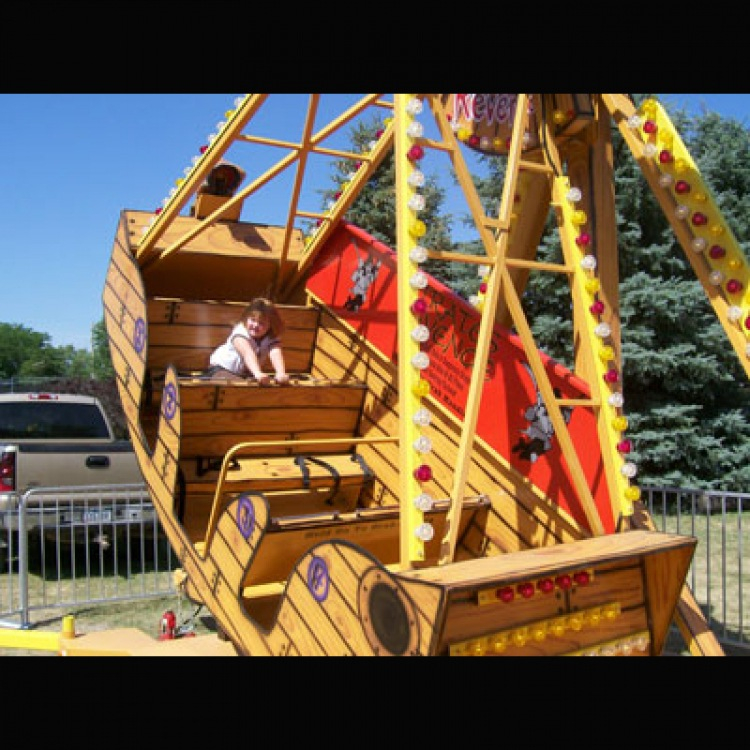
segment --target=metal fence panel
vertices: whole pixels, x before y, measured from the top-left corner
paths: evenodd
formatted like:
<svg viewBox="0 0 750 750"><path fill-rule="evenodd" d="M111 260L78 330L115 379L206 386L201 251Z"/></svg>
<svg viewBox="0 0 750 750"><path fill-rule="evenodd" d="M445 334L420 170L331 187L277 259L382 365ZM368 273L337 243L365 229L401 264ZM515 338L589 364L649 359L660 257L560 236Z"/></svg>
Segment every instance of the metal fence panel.
<svg viewBox="0 0 750 750"><path fill-rule="evenodd" d="M17 510L0 514L0 569L0 625L29 628L32 621L73 606L159 597L175 594L172 572L177 561L143 485L109 485L97 487L39 488L26 492ZM745 626L744 611L750 604L743 559L744 550L750 543L744 512L750 512L750 494L667 487L643 487L642 497L659 531L694 536L699 542L686 580L722 646L750 650L750 626Z"/></svg>
<svg viewBox="0 0 750 750"><path fill-rule="evenodd" d="M2 622L6 626L29 628L33 614L37 619L53 611L81 605L159 597L174 593L172 577L175 559L144 485L103 485L97 486L54 488L36 488L24 494L17 510L5 512L0 519L4 548L0 553L0 618L18 618L18 622Z"/></svg>

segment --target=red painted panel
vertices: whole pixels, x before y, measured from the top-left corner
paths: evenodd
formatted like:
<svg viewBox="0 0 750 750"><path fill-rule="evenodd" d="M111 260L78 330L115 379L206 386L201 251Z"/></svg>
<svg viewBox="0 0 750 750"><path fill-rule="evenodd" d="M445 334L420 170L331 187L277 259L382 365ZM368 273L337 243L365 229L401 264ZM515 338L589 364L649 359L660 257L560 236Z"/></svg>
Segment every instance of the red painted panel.
<svg viewBox="0 0 750 750"><path fill-rule="evenodd" d="M492 340L477 428L478 435L496 449L519 472L583 525L588 527L583 509L578 501L558 443L545 416L545 410L519 339L497 325ZM394 362L398 360L396 254L356 226L343 224L336 229L315 261L307 287ZM431 276L429 285L422 293L429 306L422 322L430 329L431 337L421 348L430 355L430 366L422 373L431 384L431 394L457 416L462 417L466 403L480 324L480 314L469 304ZM614 527L594 415L590 408L575 407L564 409L573 442L606 531L613 531ZM561 365L542 354L552 384L559 396L573 399L588 397L587 385Z"/></svg>

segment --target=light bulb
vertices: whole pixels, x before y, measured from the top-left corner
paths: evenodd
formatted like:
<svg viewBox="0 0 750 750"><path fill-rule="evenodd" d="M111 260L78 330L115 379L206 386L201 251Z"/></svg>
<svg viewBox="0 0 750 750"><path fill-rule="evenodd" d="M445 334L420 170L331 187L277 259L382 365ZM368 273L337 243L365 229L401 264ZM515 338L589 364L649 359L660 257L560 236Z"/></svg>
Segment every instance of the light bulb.
<svg viewBox="0 0 750 750"><path fill-rule="evenodd" d="M425 408L419 408L414 414L412 418L414 423L418 426L422 427L426 427L430 425L431 421L431 413Z"/></svg>
<svg viewBox="0 0 750 750"><path fill-rule="evenodd" d="M414 97L409 100L406 105L406 112L412 116L416 116L420 114L423 110L423 102L418 98Z"/></svg>
<svg viewBox="0 0 750 750"><path fill-rule="evenodd" d="M727 317L730 322L737 322L742 316L742 309L737 306L730 306L727 311Z"/></svg>
<svg viewBox="0 0 750 750"><path fill-rule="evenodd" d="M712 285L716 286L720 286L723 282L725 277L723 273L718 270L714 270L709 275L709 280Z"/></svg>
<svg viewBox="0 0 750 750"><path fill-rule="evenodd" d="M425 206L425 199L423 195L419 194L415 194L409 199L408 203L408 207L413 211L418 212L424 210Z"/></svg>
<svg viewBox="0 0 750 750"><path fill-rule="evenodd" d="M572 187L568 192L566 196L567 200L574 203L580 201L582 197L582 193L580 189L576 187Z"/></svg>
<svg viewBox="0 0 750 750"><path fill-rule="evenodd" d="M411 333L412 339L416 342L423 343L427 341L430 336L430 332L427 326L420 324L413 329Z"/></svg>
<svg viewBox="0 0 750 750"><path fill-rule="evenodd" d="M419 525L415 530L415 536L419 539L424 542L429 542L434 536L434 530L433 526L429 523L426 522Z"/></svg>
<svg viewBox="0 0 750 750"><path fill-rule="evenodd" d="M430 361L429 356L424 352L417 352L412 358L411 363L416 369L423 370L429 367Z"/></svg>
<svg viewBox="0 0 750 750"><path fill-rule="evenodd" d="M410 284L413 289L424 289L428 283L428 279L425 273L421 271L417 271L410 279Z"/></svg>
<svg viewBox="0 0 750 750"><path fill-rule="evenodd" d="M622 475L630 479L636 476L637 472L637 466L631 462L627 462L623 464L620 471Z"/></svg>
<svg viewBox="0 0 750 750"><path fill-rule="evenodd" d="M678 204L676 207L674 212L676 217L681 220L683 220L689 216L690 212L689 207L683 204Z"/></svg>
<svg viewBox="0 0 750 750"><path fill-rule="evenodd" d="M421 454L426 454L432 451L432 445L431 440L425 436L421 436L415 440L413 444L414 450Z"/></svg>
<svg viewBox="0 0 750 750"><path fill-rule="evenodd" d="M581 260L580 264L583 269L591 271L595 270L597 266L597 260L595 256L591 255L585 255Z"/></svg>
<svg viewBox="0 0 750 750"><path fill-rule="evenodd" d="M416 121L411 123L407 128L407 134L411 139L421 138L423 134L424 130L422 124Z"/></svg>
<svg viewBox="0 0 750 750"><path fill-rule="evenodd" d="M641 127L642 119L639 115L635 114L628 119L627 124L629 128L635 130Z"/></svg>
<svg viewBox="0 0 750 750"><path fill-rule="evenodd" d="M610 336L611 332L611 327L606 322L601 322L594 328L594 332L597 337L604 338Z"/></svg>
<svg viewBox="0 0 750 750"><path fill-rule="evenodd" d="M425 262L427 260L428 254L427 250L424 247L417 245L410 251L409 257L412 262L420 264Z"/></svg>
<svg viewBox="0 0 750 750"><path fill-rule="evenodd" d="M414 504L416 508L422 512L427 512L432 510L434 502L433 498L427 493L422 493L414 499Z"/></svg>
<svg viewBox="0 0 750 750"><path fill-rule="evenodd" d="M624 403L624 398L621 392L613 392L608 398L608 404L616 408L621 408Z"/></svg>
<svg viewBox="0 0 750 750"><path fill-rule="evenodd" d="M425 177L423 173L419 170L414 170L407 179L409 185L414 188L420 188L424 186L425 182Z"/></svg>
<svg viewBox="0 0 750 750"><path fill-rule="evenodd" d="M696 252L704 252L707 246L707 241L701 237L697 237L692 240L691 247Z"/></svg>

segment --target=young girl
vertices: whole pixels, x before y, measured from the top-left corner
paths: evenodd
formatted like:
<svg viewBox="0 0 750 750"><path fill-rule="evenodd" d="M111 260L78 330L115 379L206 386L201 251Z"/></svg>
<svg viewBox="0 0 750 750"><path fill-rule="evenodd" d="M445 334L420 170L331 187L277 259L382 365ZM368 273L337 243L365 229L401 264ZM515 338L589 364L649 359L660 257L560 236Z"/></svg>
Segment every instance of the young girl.
<svg viewBox="0 0 750 750"><path fill-rule="evenodd" d="M233 328L227 341L216 349L210 356L210 374L215 374L223 369L236 376L245 377L253 376L262 386L268 384L272 377L262 372L262 366L269 360L275 372L275 381L280 384L289 383L289 377L286 372L281 340L284 326L277 309L269 299L255 298L245 309L239 321Z"/></svg>

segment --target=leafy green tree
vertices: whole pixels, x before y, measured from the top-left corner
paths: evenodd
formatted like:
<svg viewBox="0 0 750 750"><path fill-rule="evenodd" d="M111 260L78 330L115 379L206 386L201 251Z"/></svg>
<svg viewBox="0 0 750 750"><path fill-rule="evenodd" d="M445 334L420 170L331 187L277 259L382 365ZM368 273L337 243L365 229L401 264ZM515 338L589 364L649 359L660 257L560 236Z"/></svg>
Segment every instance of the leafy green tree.
<svg viewBox="0 0 750 750"><path fill-rule="evenodd" d="M92 337L91 341L92 345L91 370L93 377L100 379L114 378L115 373L111 360L107 332L104 317L92 326Z"/></svg>
<svg viewBox="0 0 750 750"><path fill-rule="evenodd" d="M64 363L64 357L52 347L50 336L45 333L40 333L20 324L0 323L0 377L5 378L24 376L28 377L33 376L37 377L62 374Z"/></svg>

